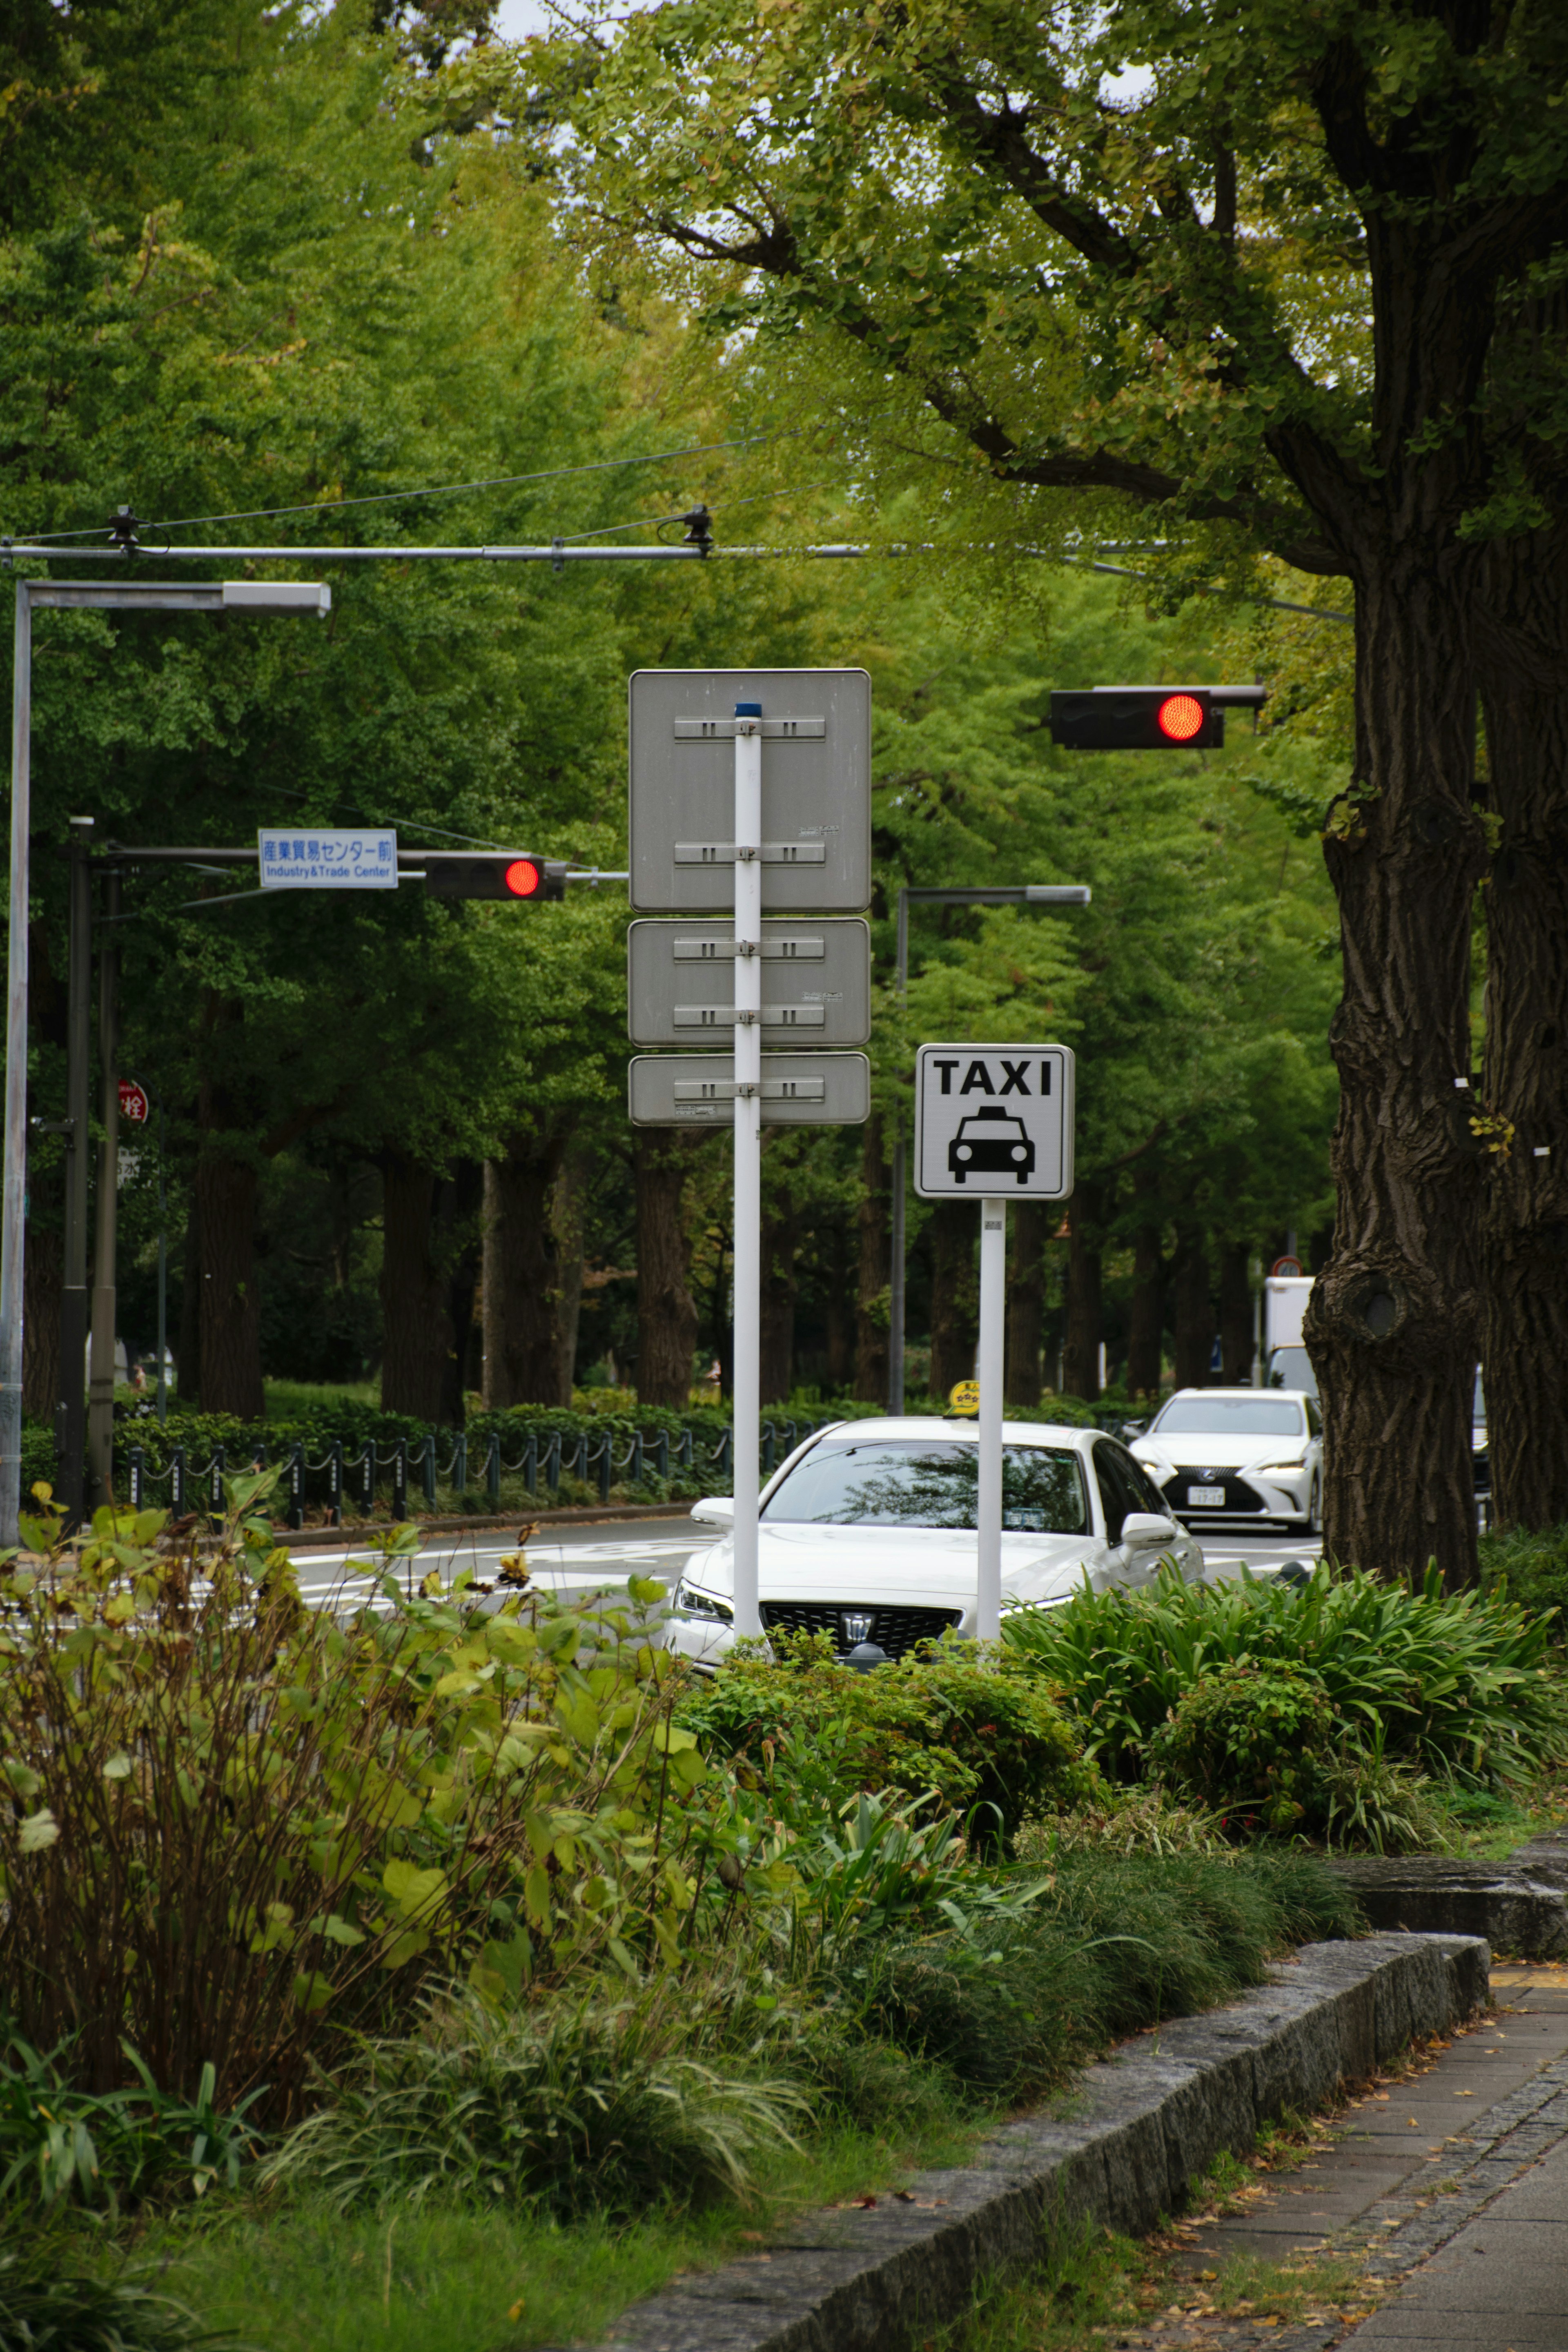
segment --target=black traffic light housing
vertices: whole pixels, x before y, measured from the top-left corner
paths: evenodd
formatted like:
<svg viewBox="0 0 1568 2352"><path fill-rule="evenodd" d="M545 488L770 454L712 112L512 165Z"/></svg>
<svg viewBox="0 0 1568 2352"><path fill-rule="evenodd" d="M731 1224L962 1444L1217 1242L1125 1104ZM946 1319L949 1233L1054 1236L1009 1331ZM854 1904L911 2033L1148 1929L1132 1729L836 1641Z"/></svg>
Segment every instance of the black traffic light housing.
<svg viewBox="0 0 1568 2352"><path fill-rule="evenodd" d="M1255 686L1156 687L1127 686L1052 692L1049 701L1052 741L1063 747L1082 750L1188 750L1223 745L1226 706L1258 709L1266 698L1266 688Z"/></svg>
<svg viewBox="0 0 1568 2352"><path fill-rule="evenodd" d="M529 853L423 852L426 894L438 898L534 902L564 898L568 862L544 859Z"/></svg>

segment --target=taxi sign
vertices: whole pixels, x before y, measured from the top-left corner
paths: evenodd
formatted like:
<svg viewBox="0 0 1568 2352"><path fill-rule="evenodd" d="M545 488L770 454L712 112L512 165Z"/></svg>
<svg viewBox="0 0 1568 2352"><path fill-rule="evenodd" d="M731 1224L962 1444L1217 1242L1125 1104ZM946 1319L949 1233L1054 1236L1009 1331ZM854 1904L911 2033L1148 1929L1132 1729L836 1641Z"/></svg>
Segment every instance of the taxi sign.
<svg viewBox="0 0 1568 2352"><path fill-rule="evenodd" d="M1057 1044L924 1044L918 1049L914 1190L923 1199L996 1198L1065 1201L1073 1192L1074 1058L1070 1049Z"/></svg>
<svg viewBox="0 0 1568 2352"><path fill-rule="evenodd" d="M949 1406L952 1414L967 1417L977 1416L980 1409L980 1388L977 1381L968 1380L956 1383L949 1392Z"/></svg>

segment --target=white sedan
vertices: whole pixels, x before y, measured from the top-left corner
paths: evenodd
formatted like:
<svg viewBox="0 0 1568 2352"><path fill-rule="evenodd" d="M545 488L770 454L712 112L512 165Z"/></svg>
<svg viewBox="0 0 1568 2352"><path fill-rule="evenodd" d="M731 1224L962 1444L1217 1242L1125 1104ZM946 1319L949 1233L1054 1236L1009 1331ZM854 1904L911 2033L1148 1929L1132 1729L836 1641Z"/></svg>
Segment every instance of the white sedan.
<svg viewBox="0 0 1568 2352"><path fill-rule="evenodd" d="M1162 1493L1163 1506L1188 1526L1250 1518L1286 1523L1312 1534L1321 1528L1322 1454L1321 1424L1317 1401L1303 1390L1237 1388L1179 1389L1131 1448L1141 1467Z"/></svg>
<svg viewBox="0 0 1568 2352"><path fill-rule="evenodd" d="M891 1660L948 1631L972 1638L976 1620L978 1441L974 1423L929 1418L887 1418L839 1423L812 1435L788 1457L763 1489L759 1540L759 1594L765 1632L826 1632L842 1657L867 1645ZM1179 1526L1125 1447L1103 1433L1041 1424L1004 1425L1002 1607L1066 1601L1087 1581L1095 1589L1148 1584L1167 1557L1192 1583L1203 1578L1202 1549ZM732 1641L733 1548L728 1538L689 1561L675 1596L668 1637L669 1646L706 1667L717 1664ZM732 1499L711 1496L693 1506L692 1518L721 1528L732 1526Z"/></svg>

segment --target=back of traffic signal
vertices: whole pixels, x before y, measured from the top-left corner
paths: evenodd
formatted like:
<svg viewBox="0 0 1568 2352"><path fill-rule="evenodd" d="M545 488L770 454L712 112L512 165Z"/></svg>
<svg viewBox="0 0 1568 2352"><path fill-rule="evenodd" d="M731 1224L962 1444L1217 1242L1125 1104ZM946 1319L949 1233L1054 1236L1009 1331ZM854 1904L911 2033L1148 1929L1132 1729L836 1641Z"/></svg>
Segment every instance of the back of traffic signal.
<svg viewBox="0 0 1568 2352"><path fill-rule="evenodd" d="M1089 751L1206 749L1223 745L1226 708L1260 709L1268 691L1258 684L1179 687L1119 686L1053 692L1049 700L1052 741L1065 748Z"/></svg>

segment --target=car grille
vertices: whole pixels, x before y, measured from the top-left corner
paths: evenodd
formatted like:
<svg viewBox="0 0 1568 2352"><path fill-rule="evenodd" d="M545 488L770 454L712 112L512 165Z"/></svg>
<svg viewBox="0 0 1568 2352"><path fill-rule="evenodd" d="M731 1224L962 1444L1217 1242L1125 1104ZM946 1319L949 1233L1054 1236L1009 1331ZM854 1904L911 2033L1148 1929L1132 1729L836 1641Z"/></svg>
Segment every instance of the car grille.
<svg viewBox="0 0 1568 2352"><path fill-rule="evenodd" d="M1190 1508L1185 1499L1188 1486L1223 1486L1225 1497L1223 1505L1198 1507L1217 1513L1259 1513L1267 1509L1263 1499L1250 1485L1234 1474L1226 1474L1221 1477L1209 1477L1195 1470L1178 1468L1173 1477L1164 1483L1163 1492L1178 1511L1184 1512Z"/></svg>
<svg viewBox="0 0 1568 2352"><path fill-rule="evenodd" d="M833 1604L763 1602L760 1610L764 1630L796 1633L827 1633L842 1657L858 1644L849 1639L844 1625L847 1615L869 1617L869 1630L862 1638L879 1647L889 1659L900 1659L924 1642L936 1642L944 1632L961 1622L962 1611L930 1607L890 1607L851 1609Z"/></svg>

